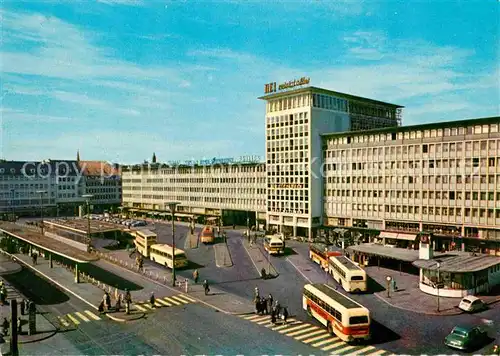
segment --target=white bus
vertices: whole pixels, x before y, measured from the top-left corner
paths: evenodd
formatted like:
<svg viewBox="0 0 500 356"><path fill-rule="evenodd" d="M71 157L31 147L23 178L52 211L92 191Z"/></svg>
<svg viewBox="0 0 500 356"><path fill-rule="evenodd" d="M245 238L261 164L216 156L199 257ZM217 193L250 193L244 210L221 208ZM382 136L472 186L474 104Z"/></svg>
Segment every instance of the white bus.
<svg viewBox="0 0 500 356"><path fill-rule="evenodd" d="M305 284L303 292L303 307L309 314L325 326L330 334L334 334L347 343L359 340L370 340L370 314L369 310L350 298L342 294L326 284Z"/></svg>
<svg viewBox="0 0 500 356"><path fill-rule="evenodd" d="M151 246L150 251L150 259L155 262L169 268L172 268L172 246L167 244L156 244ZM188 260L186 255L184 251L176 248L175 251L175 268L182 268L188 266Z"/></svg>
<svg viewBox="0 0 500 356"><path fill-rule="evenodd" d="M329 258L329 272L335 281L339 283L346 292L367 292L367 279L366 272L358 265L347 257L345 256L334 256Z"/></svg>
<svg viewBox="0 0 500 356"><path fill-rule="evenodd" d="M272 236L266 236L265 238L264 245L264 249L270 254L284 254L285 246L284 240L282 236L280 235L274 235Z"/></svg>
<svg viewBox="0 0 500 356"><path fill-rule="evenodd" d="M136 230L131 232L132 236L134 236L134 244L136 249L138 253L148 258L150 253L150 247L157 243L157 235L149 230L143 229L145 230Z"/></svg>

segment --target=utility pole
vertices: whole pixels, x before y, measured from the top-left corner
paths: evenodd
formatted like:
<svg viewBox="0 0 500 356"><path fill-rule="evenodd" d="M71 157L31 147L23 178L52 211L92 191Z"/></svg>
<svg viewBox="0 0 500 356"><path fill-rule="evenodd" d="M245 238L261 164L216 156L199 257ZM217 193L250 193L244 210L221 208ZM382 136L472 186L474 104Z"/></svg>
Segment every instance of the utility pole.
<svg viewBox="0 0 500 356"><path fill-rule="evenodd" d="M10 336L10 354L13 356L19 356L18 341L18 332L17 321L18 317L17 312L17 300L13 298L10 302L11 308L11 315Z"/></svg>
<svg viewBox="0 0 500 356"><path fill-rule="evenodd" d="M167 204L170 210L172 217L172 286L175 287L176 283L175 259L175 221L174 223L176 206L181 203L177 202L171 202Z"/></svg>
<svg viewBox="0 0 500 356"><path fill-rule="evenodd" d="M47 193L47 191L43 190L41 190L35 191L40 194L40 203L41 221L41 234L44 235L44 223L43 218L44 220L43 207L43 194Z"/></svg>
<svg viewBox="0 0 500 356"><path fill-rule="evenodd" d="M92 243L91 236L90 217L90 199L94 196L90 194L85 194L81 196L86 200L87 220L87 252L90 252L91 250Z"/></svg>

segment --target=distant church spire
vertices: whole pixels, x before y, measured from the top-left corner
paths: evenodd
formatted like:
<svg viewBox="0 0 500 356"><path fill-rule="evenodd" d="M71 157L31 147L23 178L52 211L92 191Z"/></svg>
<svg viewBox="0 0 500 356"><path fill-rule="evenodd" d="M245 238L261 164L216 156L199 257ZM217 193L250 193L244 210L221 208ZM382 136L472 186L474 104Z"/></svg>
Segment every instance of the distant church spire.
<svg viewBox="0 0 500 356"><path fill-rule="evenodd" d="M154 152L152 158L152 163L156 163L157 159L156 160L156 156Z"/></svg>
<svg viewBox="0 0 500 356"><path fill-rule="evenodd" d="M80 159L80 154L78 149L77 151L77 160L79 163Z"/></svg>

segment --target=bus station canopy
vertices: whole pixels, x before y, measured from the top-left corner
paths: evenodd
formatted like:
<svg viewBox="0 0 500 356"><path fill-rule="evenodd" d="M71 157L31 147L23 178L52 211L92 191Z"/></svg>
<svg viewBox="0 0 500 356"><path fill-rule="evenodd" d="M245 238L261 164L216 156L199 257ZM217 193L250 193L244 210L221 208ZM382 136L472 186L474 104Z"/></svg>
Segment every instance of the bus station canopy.
<svg viewBox="0 0 500 356"><path fill-rule="evenodd" d="M360 253L371 256L375 256L403 261L406 262L413 262L419 260L419 251L417 250L401 248L393 247L386 246L374 243L367 243L365 244L355 245L347 247L348 252ZM441 253L435 253L435 256L439 256Z"/></svg>
<svg viewBox="0 0 500 356"><path fill-rule="evenodd" d="M439 265L439 270L443 272L459 273L474 272L478 272L497 265L500 265L500 257L488 255L471 253L469 252L457 252L452 254L444 254L433 259L429 260L417 260L412 264L417 267L428 270L437 270Z"/></svg>
<svg viewBox="0 0 500 356"><path fill-rule="evenodd" d="M31 229L22 227L16 224L4 222L0 222L0 231L8 235L18 239L40 249L68 259L78 263L87 263L95 261L99 259L98 257L69 245L62 243L58 240L53 239Z"/></svg>

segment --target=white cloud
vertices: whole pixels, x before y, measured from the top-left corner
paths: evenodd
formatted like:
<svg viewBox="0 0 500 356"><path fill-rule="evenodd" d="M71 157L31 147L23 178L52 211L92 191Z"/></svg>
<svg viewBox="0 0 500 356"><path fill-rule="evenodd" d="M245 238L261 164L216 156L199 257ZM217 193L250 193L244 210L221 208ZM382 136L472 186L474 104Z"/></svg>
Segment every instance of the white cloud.
<svg viewBox="0 0 500 356"><path fill-rule="evenodd" d="M46 123L53 123L69 121L74 121L75 118L60 116L45 115L41 114L39 115L26 112L20 110L3 107L4 108L0 108L0 114L2 118L4 125L21 122L21 121L29 123L29 122Z"/></svg>
<svg viewBox="0 0 500 356"><path fill-rule="evenodd" d="M97 0L98 3L101 3L109 5L116 5L135 6L142 6L144 5L144 1L140 0Z"/></svg>

